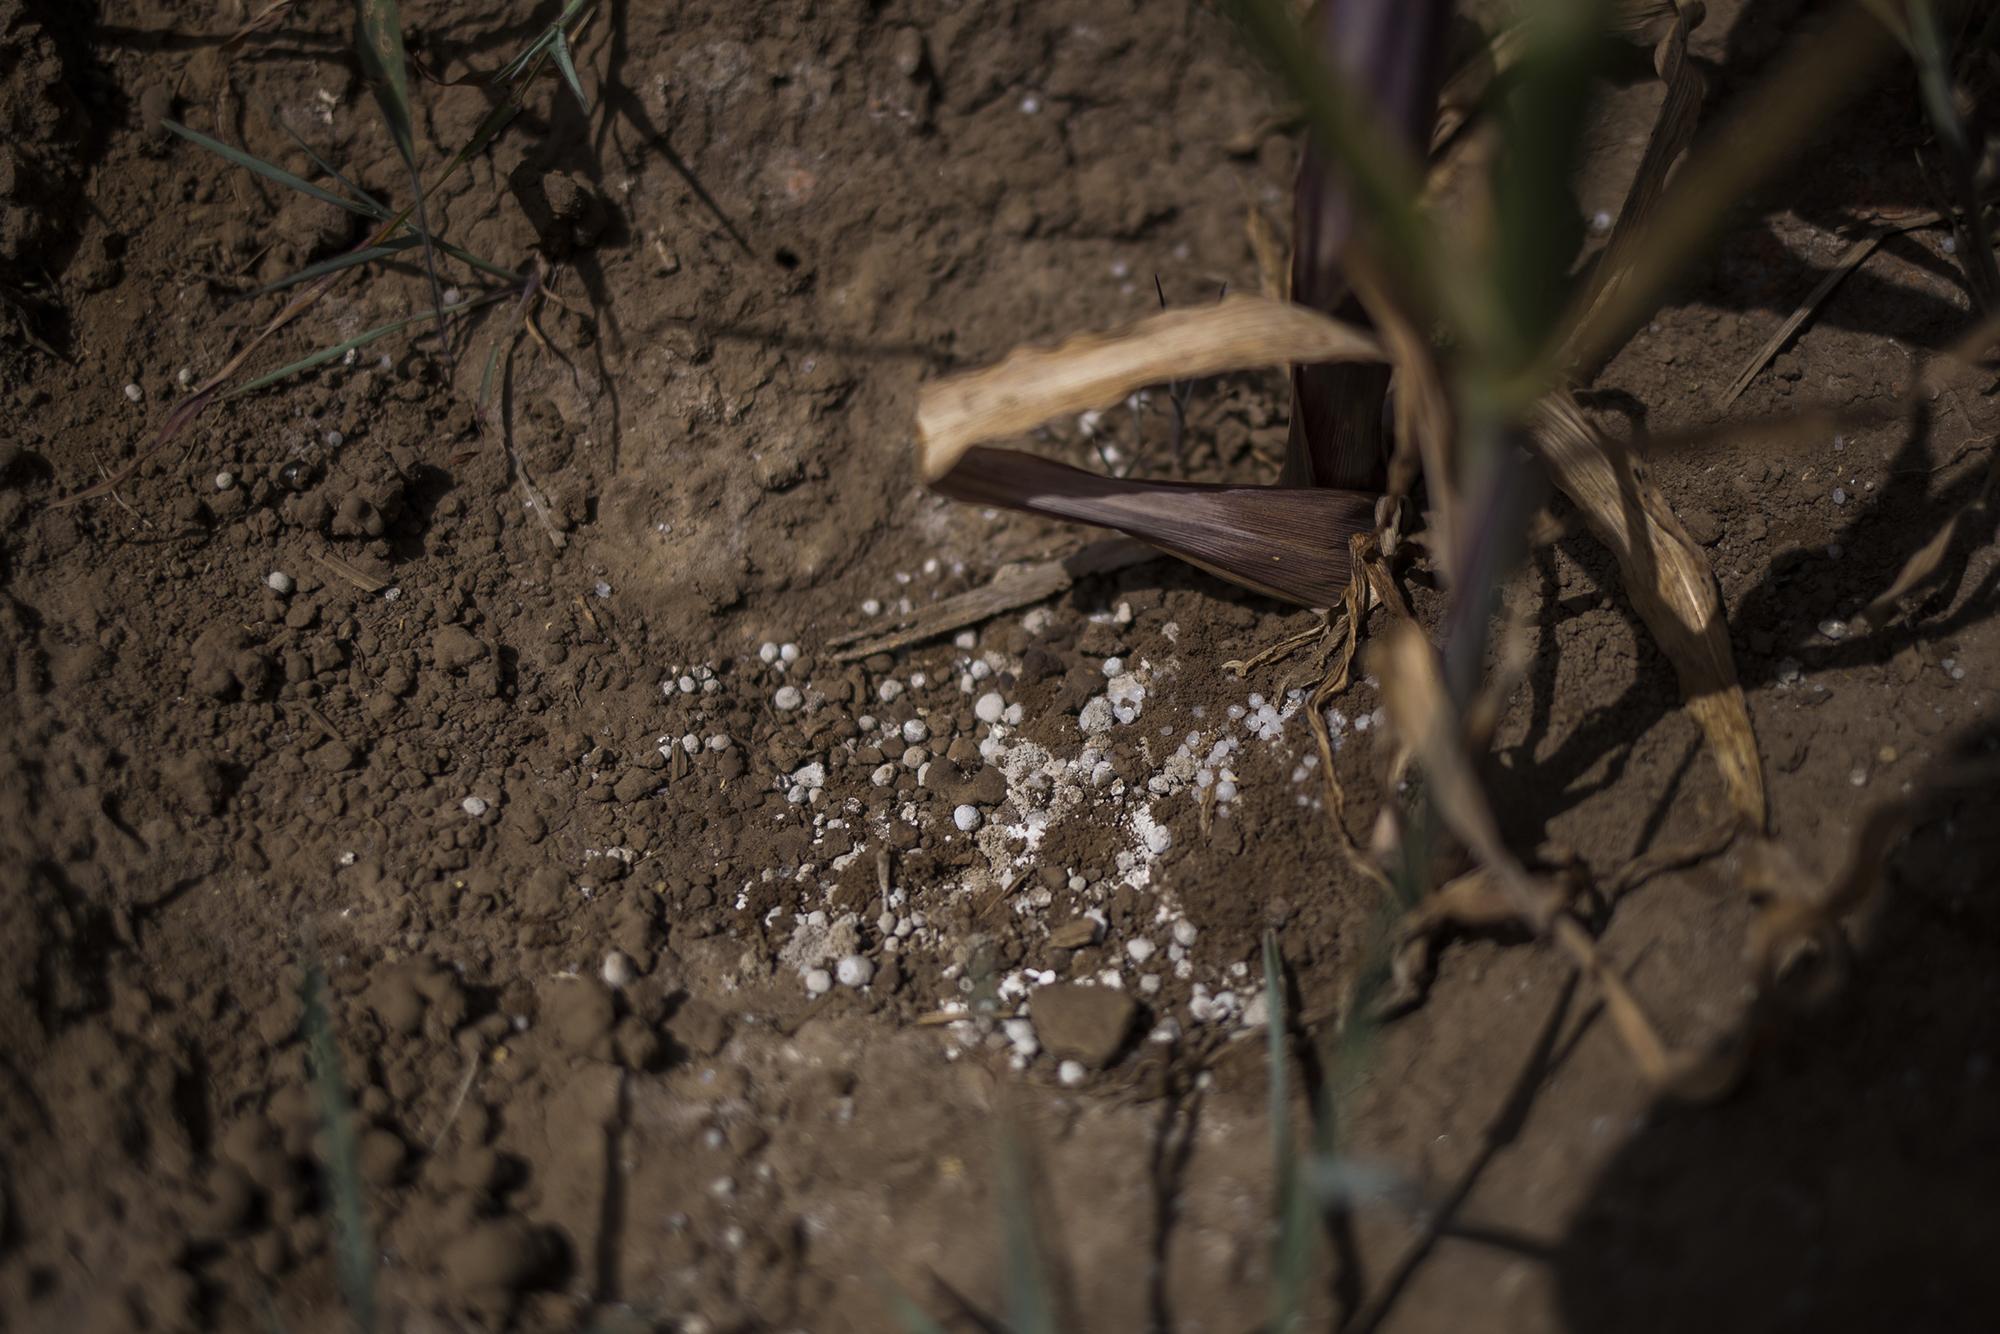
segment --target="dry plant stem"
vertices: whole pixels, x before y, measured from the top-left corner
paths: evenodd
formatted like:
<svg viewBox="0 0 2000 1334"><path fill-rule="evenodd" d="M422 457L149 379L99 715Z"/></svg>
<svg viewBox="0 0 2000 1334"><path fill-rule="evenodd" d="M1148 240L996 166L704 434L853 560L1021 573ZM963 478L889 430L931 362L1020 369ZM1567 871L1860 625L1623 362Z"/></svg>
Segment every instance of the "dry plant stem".
<svg viewBox="0 0 2000 1334"><path fill-rule="evenodd" d="M1636 610L1675 665L1688 708L1705 732L1737 818L1760 832L1769 819L1761 763L1729 643L1726 620L1709 564L1633 455L1597 430L1566 392L1547 396L1530 422L1530 435L1554 482L1578 505L1594 534L1613 552Z"/></svg>
<svg viewBox="0 0 2000 1334"><path fill-rule="evenodd" d="M1446 693L1436 655L1415 624L1396 626L1378 642L1374 666L1393 722L1425 773L1434 807L1489 875L1505 908L1538 937L1554 941L1599 987L1616 1028L1647 1079L1663 1092L1690 1099L1713 1097L1728 1088L1741 1070L1741 1052L1718 1055L1677 1052L1667 1048L1622 979L1604 963L1590 934L1565 911L1569 897L1561 888L1529 874L1506 847L1467 754L1463 726Z"/></svg>

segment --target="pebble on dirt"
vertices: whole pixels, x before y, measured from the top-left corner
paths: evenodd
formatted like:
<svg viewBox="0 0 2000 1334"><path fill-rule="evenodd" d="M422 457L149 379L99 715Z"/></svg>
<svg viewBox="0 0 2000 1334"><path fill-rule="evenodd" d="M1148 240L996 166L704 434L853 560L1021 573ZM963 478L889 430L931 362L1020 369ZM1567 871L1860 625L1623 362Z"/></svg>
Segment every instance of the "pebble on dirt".
<svg viewBox="0 0 2000 1334"><path fill-rule="evenodd" d="M602 963L601 976L605 984L614 989L622 989L632 984L638 975L634 961L622 951L614 950L607 953Z"/></svg>
<svg viewBox="0 0 2000 1334"><path fill-rule="evenodd" d="M773 704L778 710L790 712L798 709L804 702L803 694L796 686L786 685L781 687L774 693Z"/></svg>
<svg viewBox="0 0 2000 1334"><path fill-rule="evenodd" d="M1057 1057L1074 1059L1093 1069L1107 1066L1123 1045L1137 1012L1137 1003L1122 990L1109 987L1057 982L1034 991L1030 1000L1029 1015L1041 1045Z"/></svg>
<svg viewBox="0 0 2000 1334"><path fill-rule="evenodd" d="M266 575L264 582L272 591L282 596L289 595L294 589L295 585L292 577L283 571L273 570Z"/></svg>

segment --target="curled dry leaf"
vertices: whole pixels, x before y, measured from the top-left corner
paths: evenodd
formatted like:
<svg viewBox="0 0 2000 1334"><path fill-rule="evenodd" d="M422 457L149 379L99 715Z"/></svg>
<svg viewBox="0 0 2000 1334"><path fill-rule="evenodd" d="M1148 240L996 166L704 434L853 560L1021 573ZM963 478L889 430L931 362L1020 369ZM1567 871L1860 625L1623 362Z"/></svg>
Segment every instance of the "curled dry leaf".
<svg viewBox="0 0 2000 1334"><path fill-rule="evenodd" d="M1663 496L1647 479L1642 464L1627 450L1595 428L1567 392L1547 395L1531 419L1529 434L1557 486L1577 504L1594 534L1615 554L1632 603L1675 666L1687 705L1706 735L1735 812L1744 824L1761 831L1768 820L1764 781L1754 733L1736 673L1718 588L1705 554L1686 533Z"/></svg>
<svg viewBox="0 0 2000 1334"><path fill-rule="evenodd" d="M1133 536L1247 588L1308 606L1331 607L1339 601L1350 579L1348 538L1374 522L1374 495L1323 487L1198 484L1111 478L987 442L1019 435L1051 419L1111 407L1142 386L1270 365L1381 360L1379 345L1368 334L1303 307L1262 297L1232 296L1210 307L1164 312L1115 333L1074 338L1054 348L1019 348L993 367L940 381L923 390L917 412L919 469L931 487L946 496L1108 527Z"/></svg>

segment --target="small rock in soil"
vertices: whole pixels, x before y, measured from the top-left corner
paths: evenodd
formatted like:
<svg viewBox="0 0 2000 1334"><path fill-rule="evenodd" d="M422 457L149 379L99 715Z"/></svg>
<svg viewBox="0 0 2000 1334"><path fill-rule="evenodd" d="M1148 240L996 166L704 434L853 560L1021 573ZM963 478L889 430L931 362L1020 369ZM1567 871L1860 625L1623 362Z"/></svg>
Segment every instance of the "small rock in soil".
<svg viewBox="0 0 2000 1334"><path fill-rule="evenodd" d="M1058 1057L1073 1058L1094 1069L1108 1065L1125 1041L1137 1011L1136 1003L1122 989L1060 982L1034 991L1030 1003L1030 1017L1042 1046Z"/></svg>

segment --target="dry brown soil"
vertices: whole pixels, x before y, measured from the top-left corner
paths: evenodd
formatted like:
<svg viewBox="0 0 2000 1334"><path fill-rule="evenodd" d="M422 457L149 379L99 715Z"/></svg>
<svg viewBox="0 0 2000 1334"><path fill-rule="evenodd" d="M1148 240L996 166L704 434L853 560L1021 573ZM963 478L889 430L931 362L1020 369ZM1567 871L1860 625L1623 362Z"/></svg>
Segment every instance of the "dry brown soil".
<svg viewBox="0 0 2000 1334"><path fill-rule="evenodd" d="M400 200L407 182L348 52L349 7L301 2L236 50L221 42L253 5L0 3L0 270L8 328L0 374L0 1327L38 1331L342 1329L322 1131L302 1033L301 979L318 962L354 1103L383 1330L887 1330L898 1288L959 1329L1002 1292L996 1127L1016 1127L1068 1330L1250 1331L1266 1311L1270 1196L1259 938L1275 927L1290 978L1301 1082L1313 1077L1377 909L1340 857L1286 668L1238 680L1220 666L1311 620L1168 562L1150 562L912 650L842 664L830 641L1075 545L1074 532L928 497L908 464L913 392L924 379L1034 340L1131 318L1257 284L1245 211L1283 221L1295 144L1266 132L1271 87L1215 13L1174 3L610 3L584 46L588 116L548 81L510 134L433 201L436 224L495 261L550 260L557 288L483 428L471 408L505 308L462 320L455 361L403 337L207 414L104 501L52 506L129 460L148 431L274 307L253 288L360 239L350 220L167 137L162 114L310 173L281 119L365 188ZM1901 851L1841 994L1783 1028L1721 1106L1659 1105L1560 958L1514 939L1454 943L1427 1002L1382 1031L1340 1128L1351 1160L1406 1183L1329 1223L1312 1289L1316 1321L1395 1331L1991 1329L2000 1289L2000 1013L1994 804L1984 796L1933 809ZM2000 668L1991 526L1962 534L1940 591L1882 630L1829 638L1978 487L2000 410L1971 390L1933 400L1917 424L1752 446L1727 436L1655 458L1655 475L1716 564L1786 846L1830 871L1863 814L1955 750L1991 750ZM1562 845L1602 875L1721 818L1721 785L1604 551L1579 535L1537 553L1526 586L1536 663L1500 727L1494 782L1516 846ZM1929 143L1911 78L1895 72L1738 217L1719 250L1585 396L1609 421L1657 429L1713 423L1715 394L1874 212L1932 205L1913 155ZM1972 317L1962 273L1936 229L1890 240L1731 409L1731 418L1883 399ZM1726 1036L1745 1012L1743 868L1727 856L1652 882L1604 925L1604 948L1677 1042ZM1119 465L1198 477L1269 477L1284 437L1283 381L1246 375L1196 386L1178 453L1161 397L1100 427ZM406 4L413 48L447 79L498 66L558 7ZM1816 9L1721 2L1697 34L1719 117ZM405 270L339 287L261 365L352 335L427 299ZM1655 92L1640 57L1593 132L1581 216L1615 205ZM1367 683L1336 703L1351 823L1365 835L1387 756ZM478 86L418 84L421 147L437 163L485 112ZM995 992L1005 1026L962 1018ZM1073 423L1050 446L1090 457Z"/></svg>

